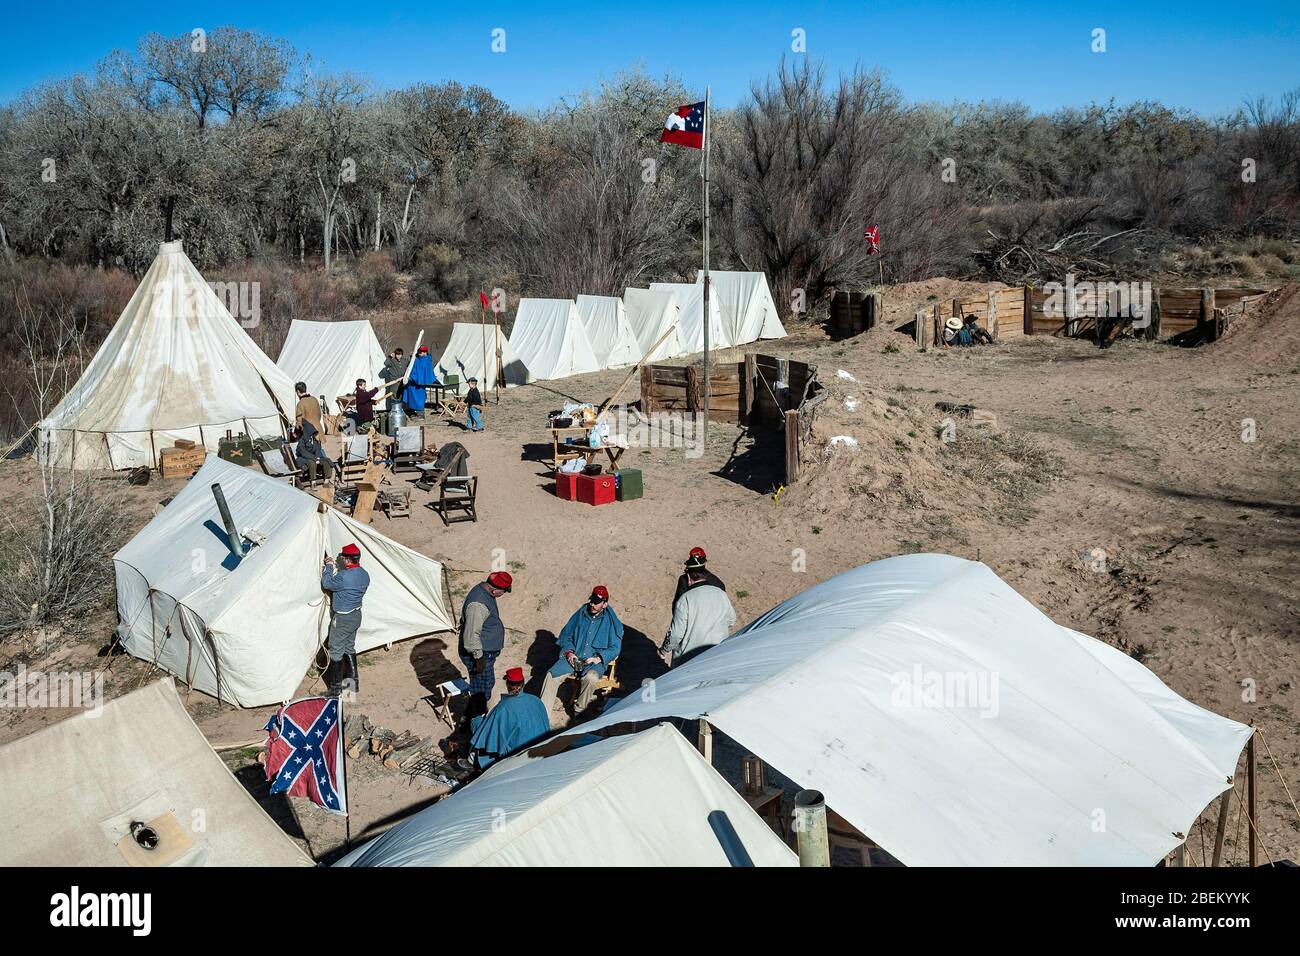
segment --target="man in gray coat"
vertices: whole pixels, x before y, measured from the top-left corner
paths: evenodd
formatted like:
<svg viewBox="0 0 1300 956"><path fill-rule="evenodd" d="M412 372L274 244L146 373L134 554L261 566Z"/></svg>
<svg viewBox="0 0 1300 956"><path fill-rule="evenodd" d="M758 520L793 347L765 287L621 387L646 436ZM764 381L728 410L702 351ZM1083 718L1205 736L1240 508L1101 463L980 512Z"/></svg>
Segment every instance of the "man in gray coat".
<svg viewBox="0 0 1300 956"><path fill-rule="evenodd" d="M487 579L470 590L462 606L458 653L467 670L470 696L463 720L468 721L474 717L487 713L487 704L495 682L494 668L496 659L505 646L505 630L497 608L497 598L512 590L512 578L508 572L492 572Z"/></svg>
<svg viewBox="0 0 1300 956"><path fill-rule="evenodd" d="M672 622L668 634L660 648L660 656L673 667L678 666L696 655L726 639L737 619L734 608L722 589L707 583L702 570L688 569L688 587L674 603Z"/></svg>

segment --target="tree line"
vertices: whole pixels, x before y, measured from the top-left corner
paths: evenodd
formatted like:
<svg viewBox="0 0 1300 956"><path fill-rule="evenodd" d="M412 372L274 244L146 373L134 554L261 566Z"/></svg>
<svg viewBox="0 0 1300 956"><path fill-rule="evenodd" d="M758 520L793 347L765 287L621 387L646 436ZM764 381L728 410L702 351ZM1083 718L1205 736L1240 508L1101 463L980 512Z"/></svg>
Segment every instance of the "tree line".
<svg viewBox="0 0 1300 956"><path fill-rule="evenodd" d="M413 277L412 292L427 300L459 300L484 286L537 295L620 294L625 286L694 275L700 260L699 152L657 142L665 115L700 96L673 79L630 72L544 110L520 112L481 87L444 81L381 91L348 74L323 72L281 39L224 26L205 34L143 37L135 51L112 53L90 74L71 76L28 91L0 110L0 255L143 270L167 235L181 238L201 269L256 259L320 261L326 272L378 250ZM765 271L779 301L792 302L798 289L811 311L837 286L873 284L882 265L887 283L945 274L1019 280L1132 270L1173 244L1217 237L1292 237L1300 220L1300 89L1253 100L1231 115L1211 118L1153 103L1095 104L1040 115L1017 103L910 103L878 72L863 67L833 77L818 63L803 57L783 61L734 108L714 112L711 187L714 266ZM870 255L862 236L866 225L880 226L882 260Z"/></svg>

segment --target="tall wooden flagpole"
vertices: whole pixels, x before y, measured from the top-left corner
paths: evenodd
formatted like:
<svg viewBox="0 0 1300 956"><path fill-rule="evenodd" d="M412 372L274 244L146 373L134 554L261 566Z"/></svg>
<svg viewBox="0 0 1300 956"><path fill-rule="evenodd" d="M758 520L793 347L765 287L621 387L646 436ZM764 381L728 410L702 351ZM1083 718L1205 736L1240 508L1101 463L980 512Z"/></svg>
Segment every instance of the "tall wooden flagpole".
<svg viewBox="0 0 1300 956"><path fill-rule="evenodd" d="M706 86L703 140L704 151L703 162L703 233L702 242L703 264L703 314L704 374L703 378L704 430L704 448L707 449L710 395L710 300L709 253L710 219L709 192L709 157L711 134L711 119L710 115L711 95L710 87Z"/></svg>

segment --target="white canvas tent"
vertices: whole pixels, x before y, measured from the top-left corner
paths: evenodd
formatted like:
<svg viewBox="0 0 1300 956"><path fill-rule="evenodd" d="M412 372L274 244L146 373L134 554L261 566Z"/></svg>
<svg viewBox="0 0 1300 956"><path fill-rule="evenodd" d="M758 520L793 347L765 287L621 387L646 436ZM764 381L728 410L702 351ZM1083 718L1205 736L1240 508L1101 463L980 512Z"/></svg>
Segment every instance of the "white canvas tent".
<svg viewBox="0 0 1300 956"><path fill-rule="evenodd" d="M608 739L479 779L448 798L424 810L341 859L341 866L660 866L797 866L796 856L678 732L663 723L641 733Z"/></svg>
<svg viewBox="0 0 1300 956"><path fill-rule="evenodd" d="M228 429L255 437L282 435L281 418L292 413L295 402L292 380L261 351L198 272L177 242L165 242L115 325L80 378L54 410L39 424L39 455L71 467L124 469L145 465L157 467L157 453L180 439L190 439L214 452Z"/></svg>
<svg viewBox="0 0 1300 956"><path fill-rule="evenodd" d="M525 298L520 301L509 341L519 359L523 362L533 379L548 380L597 371L601 368L575 304L572 300Z"/></svg>
<svg viewBox="0 0 1300 956"><path fill-rule="evenodd" d="M822 790L830 807L906 865L1153 865L1174 848L1209 802L1228 787L1250 729L1180 698L1142 665L1109 645L1055 624L982 564L943 555L921 554L886 559L840 574L782 603L725 641L656 680L655 696L629 695L580 728L586 734L620 722L702 717L800 786Z"/></svg>
<svg viewBox="0 0 1300 956"><path fill-rule="evenodd" d="M604 368L626 367L640 361L642 354L636 336L627 320L623 300L614 296L579 295L576 301L577 307L592 346L597 362Z"/></svg>
<svg viewBox="0 0 1300 956"><path fill-rule="evenodd" d="M228 770L184 709L171 679L166 678L104 704L101 710L86 710L0 748L0 866L114 867L119 866L309 866L312 862L273 821ZM151 825L161 839L153 851L141 851L130 837L130 823L137 821Z"/></svg>
<svg viewBox="0 0 1300 956"><path fill-rule="evenodd" d="M675 296L671 291L627 288L624 294L627 321L634 332L645 361L659 361L685 354L678 329L679 309Z"/></svg>
<svg viewBox="0 0 1300 956"><path fill-rule="evenodd" d="M519 359L506 336L497 328L474 323L458 323L453 325L449 341L437 363L437 374L443 382L448 375L459 375L462 389L470 376L477 377L482 392L496 388L496 363L494 351L494 338L501 351L502 387L508 387L525 384L533 378L526 366ZM485 350L487 365L486 371L484 367Z"/></svg>
<svg viewBox="0 0 1300 956"><path fill-rule="evenodd" d="M328 632L329 606L320 585L323 554L336 555L346 543L357 543L370 579L357 641L357 652L454 626L444 597L441 565L329 507L321 514L317 498L267 476L211 456L178 495L114 556L120 633L126 650L222 700L246 707L290 700ZM211 488L219 482L239 532L255 543L241 560L231 552Z"/></svg>
<svg viewBox="0 0 1300 956"><path fill-rule="evenodd" d="M782 324L765 275L761 272L718 271L710 269L710 299L716 298L724 335L733 346L765 339L778 339L787 336ZM702 286L702 279L697 277L696 283Z"/></svg>
<svg viewBox="0 0 1300 956"><path fill-rule="evenodd" d="M333 413L336 397L354 392L357 379L365 379L369 388L382 385L381 375L386 357L369 320L326 322L293 320L277 363L292 382L302 381L306 384L309 394L325 397L327 410Z"/></svg>
<svg viewBox="0 0 1300 956"><path fill-rule="evenodd" d="M679 307L678 335L684 354L702 353L704 349L704 327L703 286L699 283L656 283L650 285L651 291L666 291L672 293ZM728 336L716 298L711 295L709 305L710 322L710 350L728 347L733 344Z"/></svg>

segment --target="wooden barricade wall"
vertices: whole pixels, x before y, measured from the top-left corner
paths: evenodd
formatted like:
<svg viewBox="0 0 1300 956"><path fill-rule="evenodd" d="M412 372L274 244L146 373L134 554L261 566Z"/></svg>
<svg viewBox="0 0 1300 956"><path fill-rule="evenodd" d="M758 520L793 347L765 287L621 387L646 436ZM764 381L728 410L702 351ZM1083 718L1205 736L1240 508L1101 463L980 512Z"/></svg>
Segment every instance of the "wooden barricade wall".
<svg viewBox="0 0 1300 956"><path fill-rule="evenodd" d="M676 412L690 414L703 411L703 365L679 366L646 364L641 368L641 411L647 415L657 412ZM717 363L710 366L710 386L709 421L740 423L742 363Z"/></svg>

